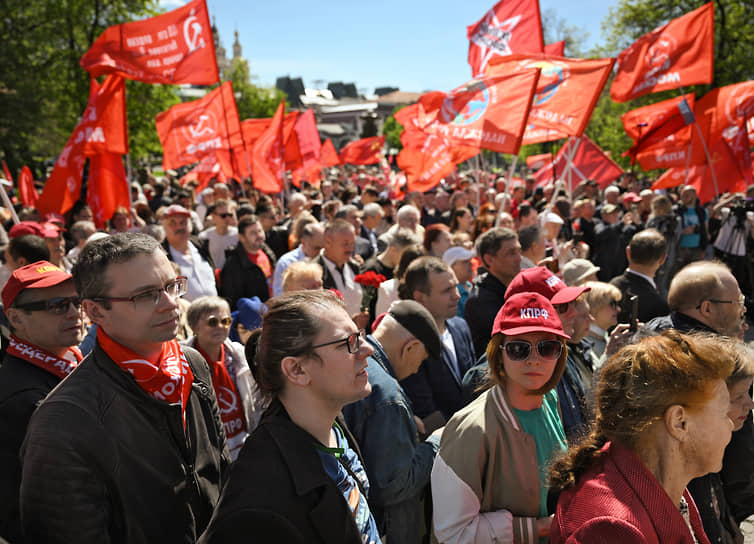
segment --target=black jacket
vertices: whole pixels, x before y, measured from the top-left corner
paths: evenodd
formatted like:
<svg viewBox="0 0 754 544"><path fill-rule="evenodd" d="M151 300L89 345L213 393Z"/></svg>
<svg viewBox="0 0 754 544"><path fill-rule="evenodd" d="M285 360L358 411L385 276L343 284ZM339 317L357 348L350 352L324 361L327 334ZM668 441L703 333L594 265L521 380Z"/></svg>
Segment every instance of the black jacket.
<svg viewBox="0 0 754 544"><path fill-rule="evenodd" d="M203 358L191 348L183 347L194 377L186 411L186 431L180 405L162 402L145 393L129 373L121 370L97 344L92 353L50 394L33 415L22 449L21 517L27 542L64 543L193 543L207 525L218 497L230 460L209 369Z"/></svg>
<svg viewBox="0 0 754 544"><path fill-rule="evenodd" d="M599 281L608 282L614 277L622 273L628 265L626 253L626 247L637 230L633 224L625 225L622 221L614 224L598 223L595 228L595 247L593 248L591 261L601 269L597 274Z"/></svg>
<svg viewBox="0 0 754 544"><path fill-rule="evenodd" d="M316 262L323 268L323 289L337 289L337 285L322 255L316 258ZM360 265L355 260L351 259L345 264L353 270L354 275L358 275L360 272Z"/></svg>
<svg viewBox="0 0 754 544"><path fill-rule="evenodd" d="M36 407L61 380L58 376L17 357L6 354L0 367L0 438L0 513L0 536L13 543L22 542L18 499L21 476L21 466L19 454L29 421Z"/></svg>
<svg viewBox="0 0 754 544"><path fill-rule="evenodd" d="M269 285L263 271L255 264L251 262L245 249L239 242L236 247L226 251L226 261L220 275L220 284L218 293L229 301L232 311L235 311L239 298L250 298L256 296L263 302L269 298ZM273 272L276 265L275 254L265 245L262 249L268 258Z"/></svg>
<svg viewBox="0 0 754 544"><path fill-rule="evenodd" d="M506 286L490 273L484 273L475 279L465 307L465 317L471 332L475 353L480 355L486 352L487 345L491 336L492 327L495 317L505 301Z"/></svg>
<svg viewBox="0 0 754 544"><path fill-rule="evenodd" d="M660 294L657 289L650 284L648 280L632 272L626 270L624 273L612 279L610 283L619 289L622 294L622 308L618 316L618 323L629 323L630 307L628 301L630 296L634 295L638 297L638 316L639 322L646 323L655 318L666 315L669 309L666 301Z"/></svg>
<svg viewBox="0 0 754 544"><path fill-rule="evenodd" d="M225 544L255 542L317 544L361 543L361 538L352 513L338 488L325 471L316 447L317 442L315 438L292 422L281 403L275 399L268 409L256 430L246 441L236 461L207 531L202 536L199 544ZM343 422L341 426L352 448L358 452L354 439Z"/></svg>

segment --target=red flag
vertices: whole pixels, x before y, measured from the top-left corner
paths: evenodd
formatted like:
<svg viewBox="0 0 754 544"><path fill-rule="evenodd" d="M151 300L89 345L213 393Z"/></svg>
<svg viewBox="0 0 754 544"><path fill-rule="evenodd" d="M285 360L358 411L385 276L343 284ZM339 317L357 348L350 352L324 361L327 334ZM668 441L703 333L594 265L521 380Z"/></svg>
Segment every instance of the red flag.
<svg viewBox="0 0 754 544"><path fill-rule="evenodd" d="M214 153L206 156L191 170L179 179L179 183L184 186L189 182L194 180L199 181L195 191L198 193L206 187L211 179L215 178L222 183L227 183L226 173L221 166L221 162L218 158L218 153Z"/></svg>
<svg viewBox="0 0 754 544"><path fill-rule="evenodd" d="M340 160L338 155L330 138L328 138L322 146L321 151L321 162L322 166L327 167L332 167L340 164Z"/></svg>
<svg viewBox="0 0 754 544"><path fill-rule="evenodd" d="M742 119L737 126L728 128L723 134L724 140L736 164L739 173L745 186L752 185L752 163L750 151L749 141L746 129L746 120Z"/></svg>
<svg viewBox="0 0 754 544"><path fill-rule="evenodd" d="M299 152L305 169L314 165L319 166L321 149L321 143L315 120L314 114L312 109L307 109L304 113L299 116L294 126L295 135L298 145Z"/></svg>
<svg viewBox="0 0 754 544"><path fill-rule="evenodd" d="M282 191L284 186L283 153L283 115L285 108L285 102L281 101L270 125L263 135L254 143L252 154L252 175L254 187L265 193L277 193Z"/></svg>
<svg viewBox="0 0 754 544"><path fill-rule="evenodd" d="M527 167L533 170L538 170L549 164L553 161L553 157L552 153L545 153L543 154L533 155L526 157L526 163Z"/></svg>
<svg viewBox="0 0 754 544"><path fill-rule="evenodd" d="M58 158L53 169L37 202L37 209L43 214L51 212L62 214L68 211L79 197L83 169L87 156L103 153L123 154L128 152L128 140L126 128L125 83L121 76L108 76L100 87L92 78L89 103L76 127Z"/></svg>
<svg viewBox="0 0 754 544"><path fill-rule="evenodd" d="M612 99L617 102L624 102L647 94L694 84L711 83L713 78L714 28L714 12L713 3L709 2L701 7L660 27L641 37L619 55L617 63L618 68L610 90Z"/></svg>
<svg viewBox="0 0 754 544"><path fill-rule="evenodd" d="M412 124L421 131L444 136L453 144L487 149L499 152L517 154L520 147L525 125L532 102L532 97L537 86L539 70L534 69L511 74L490 76L486 75L471 81L449 93L437 92L426 93L420 98L416 109L410 107L399 110L397 119L404 119L416 112Z"/></svg>
<svg viewBox="0 0 754 544"><path fill-rule="evenodd" d="M485 67L491 58L498 56L519 53L540 53L544 51L544 46L539 5L538 0L500 0L476 23L467 27L467 34L469 41L468 61L472 70L472 76L476 77L484 72Z"/></svg>
<svg viewBox="0 0 754 544"><path fill-rule="evenodd" d="M544 54L549 56L553 56L564 57L564 53L565 41L563 40L554 43L545 45L544 50Z"/></svg>
<svg viewBox="0 0 754 544"><path fill-rule="evenodd" d="M607 186L625 172L593 142L586 135L579 138L570 138L560 150L552 163L544 167L534 174L537 185L541 185L551 180L553 176L553 168L558 178L564 173L567 165L567 155L573 152L571 171L574 177L574 186L583 181L590 179L596 180L601 189Z"/></svg>
<svg viewBox="0 0 754 544"><path fill-rule="evenodd" d="M364 165L376 163L380 161L383 155L382 153L385 141L385 135L367 138L348 143L340 152L340 163L345 164Z"/></svg>
<svg viewBox="0 0 754 544"><path fill-rule="evenodd" d="M113 153L103 153L91 156L88 183L87 202L92 210L95 224L98 229L104 229L106 221L110 219L115 211L119 207L129 208L130 204L129 194L130 190L121 156Z"/></svg>
<svg viewBox="0 0 754 544"><path fill-rule="evenodd" d="M674 98L629 111L621 117L626 134L633 140L635 145L623 154L636 158L637 154L643 151L657 151L659 146L663 153L687 149L692 137L692 125L687 125L680 108L687 108L692 112L694 105L694 96L692 92L691 94Z"/></svg>
<svg viewBox="0 0 754 544"><path fill-rule="evenodd" d="M8 167L5 161L3 159L2 164L2 165L5 177L6 178L8 182L13 183L13 179L10 172Z"/></svg>
<svg viewBox="0 0 754 544"><path fill-rule="evenodd" d="M35 187L32 173L28 166L24 166L21 170L18 177L18 191L19 199L24 207L35 207L39 196Z"/></svg>
<svg viewBox="0 0 754 544"><path fill-rule="evenodd" d="M538 143L548 142L568 138L568 134L532 123L530 119L526 127L522 141L522 145L528 145Z"/></svg>
<svg viewBox="0 0 754 544"><path fill-rule="evenodd" d="M213 38L205 0L194 0L183 6L164 14L143 20L130 22L109 27L97 39L80 60L80 65L94 77L117 73L127 78L148 83L210 85L220 83Z"/></svg>
<svg viewBox="0 0 754 544"><path fill-rule="evenodd" d="M703 204L715 198L715 181L712 176L711 169L714 169L718 192L720 194L727 192L745 192L747 185L747 176L750 180L751 170L746 173L741 172L739 163L726 140L719 140L710 150L712 165L707 164L692 166L686 171L685 167L671 168L652 185L652 189L657 189L673 187L685 183L694 187L700 200Z"/></svg>
<svg viewBox="0 0 754 544"><path fill-rule="evenodd" d="M163 169L175 168L196 162L216 150L230 150L235 143L236 149L241 148L240 126L231 82L226 82L200 99L175 105L166 111L157 115L156 124L158 135L164 151L163 158Z"/></svg>
<svg viewBox="0 0 754 544"><path fill-rule="evenodd" d="M438 184L447 176L455 170L456 165L476 155L479 151L478 147L472 146L455 145L447 138L440 134L426 134L417 130L405 129L401 136L401 141L404 146L397 158L397 164L406 174L408 190L425 192Z"/></svg>
<svg viewBox="0 0 754 544"><path fill-rule="evenodd" d="M248 146L253 146L254 142L265 132L272 122L273 118L256 118L243 120L241 124L244 140ZM295 124L299 114L299 111L293 111L284 115L284 134L289 134Z"/></svg>
<svg viewBox="0 0 754 544"><path fill-rule="evenodd" d="M754 117L754 80L751 80L714 89L698 100L695 112L698 120L706 116L710 118L710 131L708 142L714 143L723 136L726 130L738 126L740 121Z"/></svg>
<svg viewBox="0 0 754 544"><path fill-rule="evenodd" d="M600 94L611 71L615 59L572 59L549 57L541 55L513 55L491 59L486 71L486 75L509 74L540 67L541 73L529 116L528 123L540 129L551 129L556 132L550 135L562 137L566 135L579 136L584 132Z"/></svg>
<svg viewBox="0 0 754 544"><path fill-rule="evenodd" d="M284 170L294 170L302 167L302 160L294 130L300 112L294 111L292 116L284 118L283 123L284 162Z"/></svg>

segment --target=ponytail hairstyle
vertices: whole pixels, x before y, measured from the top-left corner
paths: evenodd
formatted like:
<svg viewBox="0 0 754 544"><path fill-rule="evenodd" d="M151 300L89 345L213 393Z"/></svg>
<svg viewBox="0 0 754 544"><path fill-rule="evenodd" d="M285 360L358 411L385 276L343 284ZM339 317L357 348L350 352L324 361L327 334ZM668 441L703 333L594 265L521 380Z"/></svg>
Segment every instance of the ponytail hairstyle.
<svg viewBox="0 0 754 544"><path fill-rule="evenodd" d="M682 405L689 411L698 410L711 398L715 380L727 380L734 367L736 341L720 336L699 333L683 334L671 328L660 335L643 338L639 343L626 346L609 360L601 370L595 390L595 420L591 433L579 444L573 447L551 467L550 488L556 494L576 485L581 475L600 460L604 453L603 446L609 441L636 450L652 426L663 418L668 408L674 405Z"/></svg>
<svg viewBox="0 0 754 544"><path fill-rule="evenodd" d="M245 347L246 358L254 377L262 392L271 396L276 396L285 388L285 378L281 369L281 361L288 356L307 356L319 359L313 349L314 339L322 329L325 317L329 311L336 309L344 310L343 304L332 291L316 290L314 291L299 291L281 295L270 300L267 304L268 309L263 318L262 328L253 331Z"/></svg>

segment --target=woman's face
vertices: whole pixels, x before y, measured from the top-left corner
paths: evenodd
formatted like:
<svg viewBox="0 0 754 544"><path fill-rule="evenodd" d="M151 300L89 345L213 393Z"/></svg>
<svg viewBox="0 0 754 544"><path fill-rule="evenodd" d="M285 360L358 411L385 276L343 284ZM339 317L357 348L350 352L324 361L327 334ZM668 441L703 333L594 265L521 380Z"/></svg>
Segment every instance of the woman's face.
<svg viewBox="0 0 754 544"><path fill-rule="evenodd" d="M520 335L507 337L501 345L503 360L503 365L506 377L506 389L518 393L529 394L543 387L550 379L556 366L558 357L543 357L537 347L541 342L554 341L560 344L558 337L552 333L540 332L533 332ZM510 356L506 344L525 342L530 344L528 357L522 361Z"/></svg>
<svg viewBox="0 0 754 544"><path fill-rule="evenodd" d="M734 426L733 431L737 431L741 429L745 420L754 407L754 402L749 394L749 390L752 385L752 379L744 379L735 383L729 387L730 402L729 405L728 416L732 421Z"/></svg>
<svg viewBox="0 0 754 544"><path fill-rule="evenodd" d="M202 314L195 328L193 329L197 337L198 342L200 346L217 346L225 341L229 334L231 321L230 312L228 308L210 310ZM222 324L224 320L228 325Z"/></svg>
<svg viewBox="0 0 754 544"><path fill-rule="evenodd" d="M597 326L605 330L616 325L619 309L619 302L612 300L596 311L593 315L595 323Z"/></svg>
<svg viewBox="0 0 754 544"><path fill-rule="evenodd" d="M687 412L688 440L684 443L685 457L685 465L691 478L699 477L711 472L717 472L721 470L724 451L730 439L734 425L728 415L730 404L730 399L727 386L723 380L717 380L711 389L712 393L702 406Z"/></svg>
<svg viewBox="0 0 754 544"><path fill-rule="evenodd" d="M474 218L470 212L466 212L457 216L458 230L464 232L470 232L473 226Z"/></svg>
<svg viewBox="0 0 754 544"><path fill-rule="evenodd" d="M452 243L450 233L445 231L440 231L435 239L432 243L432 254L437 257L442 258L442 257L446 250L450 248Z"/></svg>

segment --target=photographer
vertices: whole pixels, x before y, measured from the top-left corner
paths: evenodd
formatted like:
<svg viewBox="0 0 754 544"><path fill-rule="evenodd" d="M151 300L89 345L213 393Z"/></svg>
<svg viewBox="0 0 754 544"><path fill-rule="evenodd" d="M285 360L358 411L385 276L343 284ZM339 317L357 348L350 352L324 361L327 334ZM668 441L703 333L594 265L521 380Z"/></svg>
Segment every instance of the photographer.
<svg viewBox="0 0 754 544"><path fill-rule="evenodd" d="M745 200L743 193L725 194L713 209L713 213L720 215L721 222L719 232L714 242L715 256L727 264L739 282L742 291L747 297L751 297L753 285L751 263L746 250L752 246L752 240L754 233L752 226L754 222L754 201Z"/></svg>
<svg viewBox="0 0 754 544"><path fill-rule="evenodd" d="M689 263L702 259L709 240L707 227L708 219L706 211L698 201L695 187L687 185L681 189L680 196L681 200L674 208L675 213L679 216L681 224L681 235L673 275Z"/></svg>

